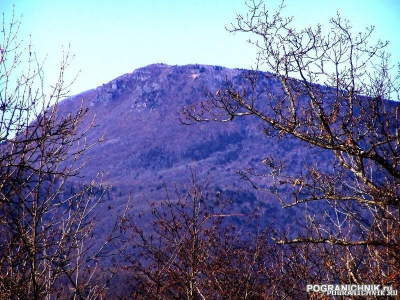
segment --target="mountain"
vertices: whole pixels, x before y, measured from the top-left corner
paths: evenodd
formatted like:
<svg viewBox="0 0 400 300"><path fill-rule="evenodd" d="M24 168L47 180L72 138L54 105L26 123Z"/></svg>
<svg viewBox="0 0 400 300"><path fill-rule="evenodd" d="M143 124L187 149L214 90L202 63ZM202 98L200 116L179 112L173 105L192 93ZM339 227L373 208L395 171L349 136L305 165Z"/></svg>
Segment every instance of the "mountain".
<svg viewBox="0 0 400 300"><path fill-rule="evenodd" d="M249 215L258 206L266 221L281 215L280 223L290 219L291 215L279 209L280 205L272 194L261 193L252 188L249 182L243 180L237 171L249 168L263 170L262 160L271 155L279 157L294 171L301 172L305 162L319 160L324 163L324 156L311 149L304 150L300 142L293 140L279 141L275 138L268 138L262 132L259 121L252 118L236 118L234 122L215 123L215 122L185 125L180 121L182 108L196 102L206 99L206 91L215 91L223 87L226 79L237 85L244 84L243 76L248 70L230 69L217 66L198 65L172 66L161 64L155 64L141 68L117 78L106 84L62 101L59 106L59 113L63 115L76 111L82 103L89 108L89 116L83 125L84 129L94 118L96 127L87 134L89 143L94 141L104 134L106 139L87 152L88 162L82 170L80 182L87 182L102 170L108 173L108 180L112 187L108 199L108 209L116 213L122 210L131 192L136 211L149 210L147 202L159 201L165 197L164 183L172 190L175 183L180 191L185 189L184 185L190 182L191 168L195 168L198 178L210 177L211 190L224 192L234 198L233 208ZM258 84L265 85L273 85L275 79L263 79ZM111 214L107 211L104 218L111 218Z"/></svg>

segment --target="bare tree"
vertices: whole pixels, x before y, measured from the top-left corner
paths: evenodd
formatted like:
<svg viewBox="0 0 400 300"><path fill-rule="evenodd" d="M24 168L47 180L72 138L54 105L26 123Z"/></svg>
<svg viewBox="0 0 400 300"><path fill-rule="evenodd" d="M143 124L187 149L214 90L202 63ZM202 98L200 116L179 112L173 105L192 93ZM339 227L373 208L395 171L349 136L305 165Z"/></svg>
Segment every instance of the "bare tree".
<svg viewBox="0 0 400 300"><path fill-rule="evenodd" d="M246 75L247 84L236 86L228 81L220 90L209 93L207 101L183 109L185 123L208 121L232 121L235 117L252 116L262 121L264 125L263 131L269 136L298 139L306 145L329 152L333 157L328 166L322 166L316 161L310 162L302 174L293 174L283 168L278 158L269 156L262 162L271 171L267 174L254 174L253 170L245 170L242 175L257 188L256 177L269 183L268 191L276 195L285 207L308 205L317 201L321 203L319 214L306 216L303 233L297 237L282 236L275 241L279 244L298 244L298 248L314 247L319 271L318 282L383 283L400 283L399 233L400 228L400 103L388 99L399 100L400 75L395 73L388 54L384 50L388 42L370 43L374 27L367 28L365 32L353 33L349 22L338 15L330 20L329 29L317 24L316 28L297 29L292 26L292 17L282 17L283 3L274 14L267 11L262 2L250 1L248 15L237 15L237 23L228 31L250 33L254 38L249 41L259 49L257 67L266 67L269 74L256 70ZM292 194L282 192L284 188L291 190ZM302 263L311 264L311 258Z"/></svg>
<svg viewBox="0 0 400 300"><path fill-rule="evenodd" d="M64 83L64 72L72 60L68 51L64 52L58 77L49 96L45 95L42 64L38 60L30 45L25 46L18 38L20 21L13 15L9 22L3 17L0 45L0 236L0 299L100 299L104 290L106 281L98 266L97 259L102 253L104 247L94 242L93 229L97 222L95 208L100 202L107 187L101 174L86 185L80 186L74 185L71 179L78 176L86 161L82 157L86 150L98 142L87 144L85 138L87 132L94 124L83 130L80 126L87 116L87 109L82 106L78 111L61 118L57 113L59 101L66 95L69 85Z"/></svg>
<svg viewBox="0 0 400 300"><path fill-rule="evenodd" d="M186 193L180 193L177 186L172 196L166 187L166 199L159 204L151 203L152 216L156 217L151 227L137 224L138 216L127 218L123 228L129 235L122 254L124 258L120 263L119 269L124 270L119 283L125 282L125 290L122 294L122 288L116 293L119 298L150 299L265 299L266 295L279 292L269 291L271 283L285 278L277 278L276 265L280 264L280 257L275 244L271 243L271 232L267 229L263 230L256 224L249 223L255 220L229 210L229 201L221 192L211 193L209 186L209 179L199 180L193 172L190 185L185 187ZM243 222L234 221L235 218L240 218Z"/></svg>

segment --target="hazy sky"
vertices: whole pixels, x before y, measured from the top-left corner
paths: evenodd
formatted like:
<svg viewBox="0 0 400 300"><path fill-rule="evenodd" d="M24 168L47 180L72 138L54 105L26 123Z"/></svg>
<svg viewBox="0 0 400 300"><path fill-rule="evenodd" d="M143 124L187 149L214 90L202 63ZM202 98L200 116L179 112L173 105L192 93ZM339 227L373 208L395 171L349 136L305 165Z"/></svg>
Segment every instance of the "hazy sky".
<svg viewBox="0 0 400 300"><path fill-rule="evenodd" d="M53 79L60 60L62 46L71 45L71 52L76 55L68 74L75 74L81 70L78 80L72 90L72 94L96 87L134 69L153 63L164 63L178 65L198 63L224 66L234 68L249 68L255 63L255 49L245 41L248 37L242 34L231 35L224 28L234 21L236 13L245 14L247 10L243 0L81 0L0 0L0 11L10 17L14 3L16 16L23 15L20 36L27 42L31 33L34 49L40 58L47 56L45 80ZM388 49L393 55L393 62L400 62L400 0L286 0L286 15L294 15L297 26L310 26L319 22L323 24L338 11L345 17L350 19L356 30L361 30L369 25L376 25L375 37L392 41ZM266 5L274 11L281 0L265 0Z"/></svg>

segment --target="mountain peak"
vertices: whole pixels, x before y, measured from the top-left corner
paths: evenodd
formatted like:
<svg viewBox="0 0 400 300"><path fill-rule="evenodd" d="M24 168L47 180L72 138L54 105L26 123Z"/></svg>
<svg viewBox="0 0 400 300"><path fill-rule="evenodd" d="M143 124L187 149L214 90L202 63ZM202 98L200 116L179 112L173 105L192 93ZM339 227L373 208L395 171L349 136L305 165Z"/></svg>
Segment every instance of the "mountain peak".
<svg viewBox="0 0 400 300"><path fill-rule="evenodd" d="M298 141L290 140L281 145L277 139L264 139L258 123L251 118L236 118L234 122L218 123L203 123L192 126L183 126L180 121L182 108L206 99L205 91L215 91L222 88L227 78L241 88L245 83L242 76L249 70L230 69L217 66L193 64L195 65L173 66L162 64L152 64L123 75L102 86L66 100L59 104L59 112L62 117L80 108L82 97L90 112L82 127L86 129L95 117L95 127L88 132L87 139L89 145L105 134L105 140L86 152L89 159L81 172L82 182L95 176L101 169L108 173L108 181L113 187L110 192L114 207L123 207L130 192L134 193L133 198L144 195L152 201L157 201L165 197L163 183L171 184L186 182L191 173L190 168L195 166L198 178L205 178L213 174L213 188L223 191L235 191L239 200L238 204L243 211L252 211L257 204L255 200L258 192L251 190L243 193L250 186L237 174L238 170L263 168L262 161L265 157L265 148L270 153L277 155L295 172L300 172L303 168L303 161L327 157L315 153L311 150L303 152ZM260 76L262 88L276 84L277 79ZM274 213L278 203L271 203L264 209L266 213Z"/></svg>
<svg viewBox="0 0 400 300"><path fill-rule="evenodd" d="M138 69L114 79L103 85L62 102L59 108L61 115L65 115L77 109L83 97L85 105L89 108L88 122L96 115L96 128L90 132L89 139L94 139L106 132L106 142L93 149L90 154L94 159L89 162L86 169L88 177L92 176L98 168L110 171L110 181L122 183L137 182L135 172L146 174L153 168L155 172L160 172L171 167L178 168L184 168L193 162L211 157L214 152L222 150L229 145L240 140L244 130L239 123L224 125L218 124L205 124L189 127L181 125L179 121L180 112L183 107L204 99L206 91L220 88L226 78L232 79L241 77L243 71L224 68L217 66L195 64L180 66L172 66L165 64L152 64ZM215 138L225 142L221 149L206 150ZM190 143L184 144L191 139L194 144ZM228 178L236 175L232 173Z"/></svg>

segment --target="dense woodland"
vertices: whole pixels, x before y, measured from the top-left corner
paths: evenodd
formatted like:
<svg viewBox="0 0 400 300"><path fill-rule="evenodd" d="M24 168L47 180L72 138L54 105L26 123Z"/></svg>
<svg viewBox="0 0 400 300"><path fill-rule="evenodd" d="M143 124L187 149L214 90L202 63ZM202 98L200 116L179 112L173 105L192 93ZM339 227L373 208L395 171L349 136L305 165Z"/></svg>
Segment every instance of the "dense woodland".
<svg viewBox="0 0 400 300"><path fill-rule="evenodd" d="M306 284L373 284L390 285L398 289L400 281L400 140L399 71L392 66L385 42L369 43L373 27L360 34L352 32L349 22L338 15L330 20L330 28L294 29L282 6L271 15L261 3L251 1L247 15L239 15L229 31L251 34L259 53L257 62L261 70L229 70L221 67L195 65L180 67L152 65L123 76L102 87L65 100L70 83L64 82L64 74L72 59L68 51L64 51L59 73L48 96L43 89L43 70L35 53L27 52L18 35L19 19L3 20L0 49L0 299L322 299L319 293L306 294ZM108 122L106 132L94 114L105 115L104 111L121 122ZM133 123L139 127L144 136L120 136ZM150 120L173 120L173 130L158 128ZM100 160L114 165L115 170L96 169ZM159 131L166 131L165 140L154 139ZM136 138L138 148L127 147ZM234 183L232 172L242 179Z"/></svg>

